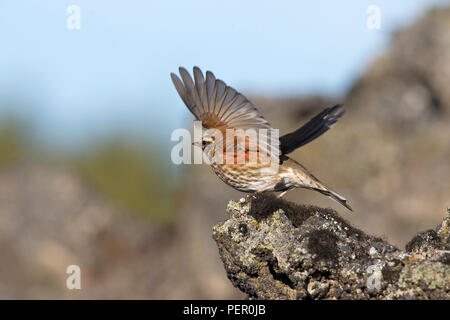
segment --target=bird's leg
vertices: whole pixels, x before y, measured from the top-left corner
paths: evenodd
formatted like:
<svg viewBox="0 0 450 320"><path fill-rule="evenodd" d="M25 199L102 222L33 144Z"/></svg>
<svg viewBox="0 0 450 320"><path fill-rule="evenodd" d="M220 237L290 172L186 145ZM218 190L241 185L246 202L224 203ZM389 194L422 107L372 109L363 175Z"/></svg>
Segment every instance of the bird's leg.
<svg viewBox="0 0 450 320"><path fill-rule="evenodd" d="M259 192L252 192L254 193L247 194L246 197L248 199L253 198L251 199L256 199L257 193Z"/></svg>
<svg viewBox="0 0 450 320"><path fill-rule="evenodd" d="M280 198L290 190L287 190L283 191L279 196L278 194L278 198Z"/></svg>

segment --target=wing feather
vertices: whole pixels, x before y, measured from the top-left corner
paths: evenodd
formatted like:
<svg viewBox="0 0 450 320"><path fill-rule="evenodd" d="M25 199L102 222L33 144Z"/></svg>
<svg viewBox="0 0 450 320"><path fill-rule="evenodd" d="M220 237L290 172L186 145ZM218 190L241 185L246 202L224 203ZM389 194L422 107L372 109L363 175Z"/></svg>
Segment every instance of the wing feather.
<svg viewBox="0 0 450 320"><path fill-rule="evenodd" d="M216 117L222 125L229 125L229 120L238 123L245 123L245 121L236 122L237 119L249 121L247 123L253 123L253 118L260 126L270 129L270 125L263 117L250 101L242 94L238 92L221 80L216 78L212 72L206 71L206 78L198 67L193 68L194 79L193 80L188 71L184 68L180 66L179 70L181 78L172 73L171 77L177 91L184 102L197 119L202 120L206 118Z"/></svg>
<svg viewBox="0 0 450 320"><path fill-rule="evenodd" d="M179 95L188 108L198 120L202 121L203 128L218 128L224 132L227 128L238 129L272 129L270 125L251 102L245 96L226 84L223 80L217 79L212 72L206 71L206 78L198 67L193 68L193 80L185 68L180 67L179 71L181 78L171 72L171 78ZM274 141L269 139L269 141L262 142L258 140L258 148L259 152L269 152L270 142ZM239 145L236 150L246 149L246 145Z"/></svg>
<svg viewBox="0 0 450 320"><path fill-rule="evenodd" d="M281 151L282 154L287 154L308 143L317 138L330 129L331 126L339 120L339 118L345 113L342 109L343 104L338 104L331 108L327 108L318 114L305 124L295 131L280 137Z"/></svg>

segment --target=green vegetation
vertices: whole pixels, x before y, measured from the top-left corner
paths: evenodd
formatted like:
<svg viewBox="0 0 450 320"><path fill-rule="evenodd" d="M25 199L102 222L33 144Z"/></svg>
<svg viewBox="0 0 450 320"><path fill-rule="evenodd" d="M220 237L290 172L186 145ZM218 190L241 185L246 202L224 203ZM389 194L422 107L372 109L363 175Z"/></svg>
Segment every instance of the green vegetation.
<svg viewBox="0 0 450 320"><path fill-rule="evenodd" d="M176 207L176 197L172 174L167 165L167 160L161 158L156 152L152 152L146 147L121 139L113 139L109 142L90 148L76 163L76 167L81 176L93 187L125 211L162 224L170 224L173 220Z"/></svg>
<svg viewBox="0 0 450 320"><path fill-rule="evenodd" d="M117 138L111 138L107 141L98 141L89 147L71 153L51 150L46 146L33 142L32 137L29 133L30 123L13 117L1 116L0 121L0 169L5 170L17 165L24 160L41 163L48 166L62 166L71 168L74 173L81 177L85 184L91 187L92 192L100 196L120 209L120 211L163 226L170 225L174 218L176 210L178 195L178 190L175 185L174 171L169 167L167 158L160 155L164 147L157 147L146 144L138 144L133 139Z"/></svg>
<svg viewBox="0 0 450 320"><path fill-rule="evenodd" d="M15 118L11 117L6 117L0 120L0 168L10 165L19 161L23 155L26 149L26 131L25 127L22 122Z"/></svg>

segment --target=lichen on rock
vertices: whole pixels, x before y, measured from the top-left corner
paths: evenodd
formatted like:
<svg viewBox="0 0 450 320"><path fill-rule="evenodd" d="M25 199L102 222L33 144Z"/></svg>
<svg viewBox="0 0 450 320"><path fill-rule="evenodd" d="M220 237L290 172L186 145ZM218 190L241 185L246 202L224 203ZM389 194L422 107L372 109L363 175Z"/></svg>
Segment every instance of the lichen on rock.
<svg viewBox="0 0 450 320"><path fill-rule="evenodd" d="M218 245L219 253L231 282L251 298L264 299L402 299L429 298L449 299L450 286L449 245L448 229L450 214L436 231L432 230L419 234L408 243L406 251L400 250L382 239L368 235L353 227L338 215L334 210L295 204L279 199L272 195L263 194L255 197L251 196L238 202L230 201L227 211L230 215L229 219L213 227L213 237Z"/></svg>

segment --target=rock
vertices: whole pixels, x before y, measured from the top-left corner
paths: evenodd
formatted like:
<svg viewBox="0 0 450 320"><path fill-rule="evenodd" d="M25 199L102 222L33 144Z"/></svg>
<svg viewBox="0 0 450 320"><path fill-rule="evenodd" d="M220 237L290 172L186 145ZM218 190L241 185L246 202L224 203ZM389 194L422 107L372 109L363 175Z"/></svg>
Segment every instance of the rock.
<svg viewBox="0 0 450 320"><path fill-rule="evenodd" d="M395 32L387 52L382 56L376 59L353 86L347 97L347 105L363 111L366 116L378 119L384 122L393 122L398 125L414 125L418 122L441 116L450 112L450 92L447 87L450 82L450 26L448 22L450 18L450 7L443 7L430 10L410 26Z"/></svg>
<svg viewBox="0 0 450 320"><path fill-rule="evenodd" d="M351 226L332 209L294 204L270 195L262 194L243 202L230 201L227 211L230 215L229 219L213 227L213 237L217 244L222 261L231 282L251 298L264 299L450 299L450 275L448 239L442 236L448 234L449 215L436 231L431 230L418 235L408 243L406 251L398 249L384 240L367 234Z"/></svg>

